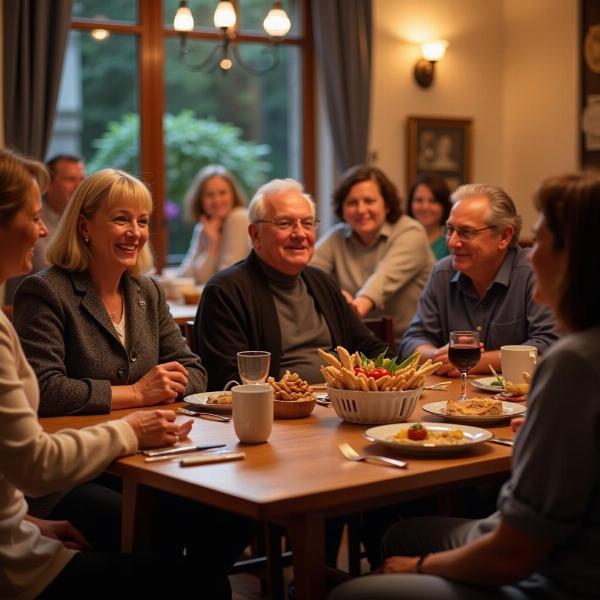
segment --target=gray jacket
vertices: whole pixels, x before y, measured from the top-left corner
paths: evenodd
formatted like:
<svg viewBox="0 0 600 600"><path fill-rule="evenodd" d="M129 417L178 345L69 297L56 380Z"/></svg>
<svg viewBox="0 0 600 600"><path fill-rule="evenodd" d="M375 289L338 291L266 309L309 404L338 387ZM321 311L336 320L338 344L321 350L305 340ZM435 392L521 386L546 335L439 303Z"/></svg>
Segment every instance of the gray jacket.
<svg viewBox="0 0 600 600"><path fill-rule="evenodd" d="M16 292L14 304L14 326L19 334L24 351L38 378L40 389L40 416L105 413L111 411L111 385L130 385L137 381L155 365L177 360L188 370L189 378L185 395L206 390L207 376L199 358L190 351L168 309L163 292L151 278L123 275L122 288L125 301L127 349L123 347L87 272L70 272L57 267L51 267L25 279Z"/></svg>

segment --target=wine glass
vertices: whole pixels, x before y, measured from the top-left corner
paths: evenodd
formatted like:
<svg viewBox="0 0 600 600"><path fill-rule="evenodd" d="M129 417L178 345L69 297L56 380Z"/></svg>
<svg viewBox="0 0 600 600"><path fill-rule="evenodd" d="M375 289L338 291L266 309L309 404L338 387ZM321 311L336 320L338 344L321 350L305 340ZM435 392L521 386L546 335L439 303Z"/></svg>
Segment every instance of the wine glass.
<svg viewBox="0 0 600 600"><path fill-rule="evenodd" d="M452 331L450 335L448 353L449 361L460 371L461 377L461 396L458 401L463 401L467 399L466 386L467 372L472 368L477 365L481 357L481 349L479 339L479 333L476 331Z"/></svg>
<svg viewBox="0 0 600 600"><path fill-rule="evenodd" d="M269 372L271 352L263 351L243 351L237 353L238 371L241 379L244 384L259 384L265 382Z"/></svg>

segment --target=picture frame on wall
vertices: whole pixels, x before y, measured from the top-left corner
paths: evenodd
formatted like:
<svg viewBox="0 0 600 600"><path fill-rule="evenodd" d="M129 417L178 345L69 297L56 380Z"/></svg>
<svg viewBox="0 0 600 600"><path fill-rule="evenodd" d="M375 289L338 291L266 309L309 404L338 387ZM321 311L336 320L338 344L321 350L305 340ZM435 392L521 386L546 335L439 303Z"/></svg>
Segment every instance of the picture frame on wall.
<svg viewBox="0 0 600 600"><path fill-rule="evenodd" d="M472 119L465 119L409 116L407 123L407 175L406 188L407 192L419 174L433 173L443 177L452 191L460 185L471 181L472 165Z"/></svg>

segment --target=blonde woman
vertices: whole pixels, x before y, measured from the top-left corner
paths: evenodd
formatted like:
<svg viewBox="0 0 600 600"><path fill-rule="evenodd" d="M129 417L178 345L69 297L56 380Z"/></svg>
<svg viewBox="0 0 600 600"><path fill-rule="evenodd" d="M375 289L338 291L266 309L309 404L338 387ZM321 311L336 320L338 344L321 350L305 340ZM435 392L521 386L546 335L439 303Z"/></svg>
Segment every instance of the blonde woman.
<svg viewBox="0 0 600 600"><path fill-rule="evenodd" d="M204 284L215 273L246 257L250 249L250 243L248 233L248 213L245 207L245 198L233 175L221 166L209 165L198 173L184 200L189 220L196 224L193 233L189 249L177 273L181 276L194 277L197 284Z"/></svg>
<svg viewBox="0 0 600 600"><path fill-rule="evenodd" d="M14 325L20 336L26 356L34 369L40 384L40 416L106 413L113 409L171 403L185 395L206 390L206 373L198 357L191 353L170 314L162 290L153 280L142 275L153 264L148 242L152 199L144 183L121 171L106 169L92 174L80 185L61 220L47 254L48 260L53 266L26 279L17 290L14 302Z"/></svg>

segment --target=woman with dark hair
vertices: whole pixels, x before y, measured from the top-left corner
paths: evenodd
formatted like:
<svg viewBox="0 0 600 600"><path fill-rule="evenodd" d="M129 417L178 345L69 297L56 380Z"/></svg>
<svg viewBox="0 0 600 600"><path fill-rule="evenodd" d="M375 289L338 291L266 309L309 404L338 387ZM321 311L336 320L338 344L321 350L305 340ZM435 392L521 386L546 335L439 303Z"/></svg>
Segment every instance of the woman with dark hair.
<svg viewBox="0 0 600 600"><path fill-rule="evenodd" d="M402 213L401 202L395 186L379 168L364 165L351 168L342 177L333 195L333 206L336 214L343 222L335 226L318 242L312 264L328 272L336 279L349 303L360 317L392 316L394 320L394 335L399 340L414 315L418 299L434 263L434 259L423 228L418 222Z"/></svg>
<svg viewBox="0 0 600 600"><path fill-rule="evenodd" d="M29 517L25 494L40 495L77 485L98 475L117 457L135 453L138 449L174 444L188 435L193 422L177 424L174 411L162 410L140 411L87 428L62 430L54 434L45 434L35 413L39 402L39 391L35 375L24 355L17 335L7 317L0 310L0 598L64 598L82 596L98 598L116 595L155 597L190 589L200 577L205 598L227 598L231 594L226 577L204 563L165 554L130 555L89 551L87 539L69 522ZM47 230L40 216L42 211L41 194L48 182L48 173L42 164L5 149L0 150L0 285L8 278L28 273L32 267L33 249L37 240L47 235ZM105 515L96 513L95 518L101 521Z"/></svg>
<svg viewBox="0 0 600 600"><path fill-rule="evenodd" d="M177 272L178 276L193 277L197 284L205 284L214 273L231 265L247 256L250 246L247 230L249 221L243 193L233 175L224 167L217 165L209 165L198 172L184 200L188 218L195 225L188 252Z"/></svg>
<svg viewBox="0 0 600 600"><path fill-rule="evenodd" d="M409 193L407 214L417 220L424 226L436 260L440 259L449 254L444 231L444 225L450 213L451 206L450 197L450 191L444 179L434 174L421 174L414 182Z"/></svg>
<svg viewBox="0 0 600 600"><path fill-rule="evenodd" d="M517 432L513 455L511 479L504 485L497 500L498 512L484 520L436 518L418 519L397 523L385 535L383 548L386 559L383 570L386 574L357 580L335 590L330 600L440 599L461 598L474 599L597 598L600 585L600 445L598 440L600 372L600 287L596 281L600 268L600 251L589 242L600 228L600 174L577 174L547 179L536 195L536 206L540 213L534 229L536 238L530 257L535 274L534 299L549 306L560 324L564 336L544 356L535 373L528 403L528 416ZM569 405L574 412L571 417L564 415L569 399L576 400Z"/></svg>

